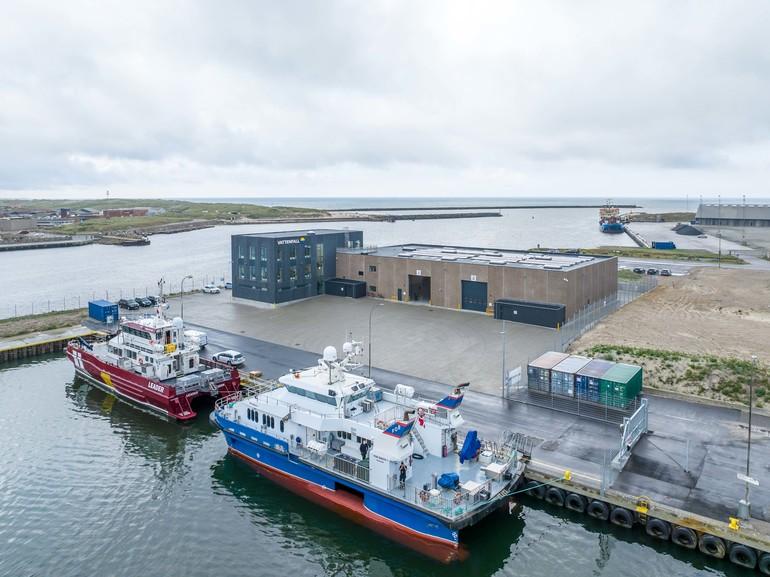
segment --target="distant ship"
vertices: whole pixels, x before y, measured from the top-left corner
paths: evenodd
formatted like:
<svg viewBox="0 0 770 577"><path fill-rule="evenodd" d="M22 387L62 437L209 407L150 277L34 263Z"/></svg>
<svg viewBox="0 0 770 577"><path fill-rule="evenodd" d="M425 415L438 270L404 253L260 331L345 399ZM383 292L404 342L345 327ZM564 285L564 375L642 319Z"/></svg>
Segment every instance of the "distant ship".
<svg viewBox="0 0 770 577"><path fill-rule="evenodd" d="M601 232L611 234L623 233L625 229L623 224L620 219L620 210L612 204L612 201L608 201L606 205L599 210L599 223Z"/></svg>
<svg viewBox="0 0 770 577"><path fill-rule="evenodd" d="M217 401L213 419L225 435L230 453L283 487L387 537L444 562L462 557L460 534L495 510L508 505L510 496L522 478L524 459L514 434L506 431L498 442L482 441L473 430L462 439L457 428L464 423L459 411L467 382L437 402L417 398L412 387L398 384L393 392L378 388L373 380L348 371L358 367L352 360L361 351L360 343L348 342L343 346L344 358L338 360L335 347L327 347L317 365L303 370L293 370L278 380Z"/></svg>
<svg viewBox="0 0 770 577"><path fill-rule="evenodd" d="M118 333L106 342L89 343L81 339L70 342L66 350L67 357L73 364L78 375L104 391L149 412L179 421L189 421L197 416L190 403L194 398L225 396L240 390L240 376L236 369L200 358L198 343L185 337L183 320L178 317L168 320L163 313L164 304L159 304L156 315L133 320L122 320Z"/></svg>

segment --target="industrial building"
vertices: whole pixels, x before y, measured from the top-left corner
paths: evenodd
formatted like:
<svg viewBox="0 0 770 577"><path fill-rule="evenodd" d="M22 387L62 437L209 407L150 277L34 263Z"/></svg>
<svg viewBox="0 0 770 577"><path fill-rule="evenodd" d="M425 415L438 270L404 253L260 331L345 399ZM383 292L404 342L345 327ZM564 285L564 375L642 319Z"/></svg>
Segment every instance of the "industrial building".
<svg viewBox="0 0 770 577"><path fill-rule="evenodd" d="M700 204L696 214L695 223L706 226L756 227L770 227L770 205L750 204Z"/></svg>
<svg viewBox="0 0 770 577"><path fill-rule="evenodd" d="M288 231L233 235L231 239L233 298L244 302L276 305L323 294L325 281L334 277L336 273L335 251L342 247L356 248L362 246L364 234L360 231L323 229L319 230Z"/></svg>
<svg viewBox="0 0 770 577"><path fill-rule="evenodd" d="M512 315L527 314L526 309L536 308L539 315L550 315L549 309L561 309L562 321L570 318L580 309L613 296L617 290L617 258L577 254L536 253L523 251L416 244L409 244L371 249L341 248L337 250L336 273L338 277L366 281L368 296L408 302L422 302L441 307L497 313L495 303L499 300Z"/></svg>

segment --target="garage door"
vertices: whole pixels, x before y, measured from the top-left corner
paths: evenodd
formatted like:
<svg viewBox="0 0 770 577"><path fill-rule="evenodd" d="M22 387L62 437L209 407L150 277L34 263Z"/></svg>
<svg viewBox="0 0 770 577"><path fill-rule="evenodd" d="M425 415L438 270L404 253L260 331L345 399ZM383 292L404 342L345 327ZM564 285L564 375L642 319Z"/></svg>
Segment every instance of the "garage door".
<svg viewBox="0 0 770 577"><path fill-rule="evenodd" d="M487 308L487 283L483 282L470 281L462 280L462 309L485 312Z"/></svg>

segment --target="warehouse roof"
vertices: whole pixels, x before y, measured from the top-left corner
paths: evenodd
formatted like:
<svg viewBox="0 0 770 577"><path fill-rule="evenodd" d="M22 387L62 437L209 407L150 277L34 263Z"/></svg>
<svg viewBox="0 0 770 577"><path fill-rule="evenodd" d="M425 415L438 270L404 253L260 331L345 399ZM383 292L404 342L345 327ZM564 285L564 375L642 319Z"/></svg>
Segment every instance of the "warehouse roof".
<svg viewBox="0 0 770 577"><path fill-rule="evenodd" d="M408 244L373 248L351 249L336 249L342 253L360 253L376 256L439 261L451 263L488 265L549 270L567 270L591 264L612 257L588 255L573 253L542 253L517 250L462 247L419 244Z"/></svg>
<svg viewBox="0 0 770 577"><path fill-rule="evenodd" d="M319 236L328 234L351 233L357 233L362 232L357 230L343 229L305 229L301 230L294 230L280 231L262 232L250 233L235 235L232 236L245 236L271 238L281 238L297 236L306 236L312 234Z"/></svg>
<svg viewBox="0 0 770 577"><path fill-rule="evenodd" d="M770 220L770 205L766 204L700 204L696 214L696 218L728 219L735 220L739 219L758 220Z"/></svg>

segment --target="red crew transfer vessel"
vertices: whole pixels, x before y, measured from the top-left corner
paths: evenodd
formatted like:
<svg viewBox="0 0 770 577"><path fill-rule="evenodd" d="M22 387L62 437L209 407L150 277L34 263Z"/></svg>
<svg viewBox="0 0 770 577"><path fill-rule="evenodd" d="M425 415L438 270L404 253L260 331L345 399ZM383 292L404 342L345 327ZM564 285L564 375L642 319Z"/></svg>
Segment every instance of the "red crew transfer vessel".
<svg viewBox="0 0 770 577"><path fill-rule="evenodd" d="M167 319L163 313L163 305L159 305L156 315L134 320L121 320L119 332L106 342L88 343L82 340L71 341L65 353L75 367L76 373L104 391L148 411L179 421L189 421L197 416L191 405L193 399L204 396L215 397L228 395L240 389L240 377L236 369L200 358L199 353L200 348L194 340L185 339L183 320L179 318Z"/></svg>

